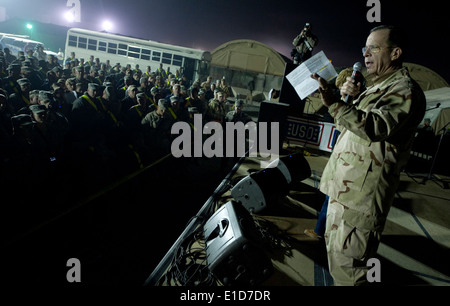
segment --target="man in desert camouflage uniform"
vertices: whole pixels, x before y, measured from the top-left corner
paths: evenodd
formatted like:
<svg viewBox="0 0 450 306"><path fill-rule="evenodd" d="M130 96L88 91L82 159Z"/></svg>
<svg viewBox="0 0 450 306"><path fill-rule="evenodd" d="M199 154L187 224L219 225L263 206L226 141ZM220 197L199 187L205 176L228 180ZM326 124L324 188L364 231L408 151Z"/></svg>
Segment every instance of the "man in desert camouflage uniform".
<svg viewBox="0 0 450 306"><path fill-rule="evenodd" d="M292 44L296 47L292 50L291 54L293 58L294 64L300 64L310 58L312 55L313 48L318 45L318 39L311 31L312 28L310 24L306 23L300 34L295 37Z"/></svg>
<svg viewBox="0 0 450 306"><path fill-rule="evenodd" d="M367 39L363 53L369 74L374 77L373 84L360 94L360 84L354 84L349 77L340 90L343 98L347 94L355 98L352 103L336 102L327 83L316 75L311 76L318 81L323 104L327 106L341 132L321 178L320 190L330 197L327 214L325 238L330 272L336 285L357 285L367 283L367 260L375 256L390 207L399 184L401 168L406 164L415 132L424 115L425 107L425 96L416 82L412 80L407 69L402 64L405 50L404 35L396 28L384 26L373 28Z"/></svg>
<svg viewBox="0 0 450 306"><path fill-rule="evenodd" d="M207 107L206 113L208 122L209 121L215 121L220 123L224 123L225 115L226 117L225 102L225 96L223 92L219 91L217 93L217 98L212 99L209 103Z"/></svg>

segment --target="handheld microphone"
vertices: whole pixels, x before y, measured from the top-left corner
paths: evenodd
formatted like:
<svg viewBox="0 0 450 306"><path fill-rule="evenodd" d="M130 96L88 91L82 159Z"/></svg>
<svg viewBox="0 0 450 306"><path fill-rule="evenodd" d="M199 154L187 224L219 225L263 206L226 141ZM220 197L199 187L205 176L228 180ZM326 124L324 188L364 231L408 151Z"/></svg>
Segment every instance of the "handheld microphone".
<svg viewBox="0 0 450 306"><path fill-rule="evenodd" d="M353 71L352 75L353 83L357 84L358 81L361 77L361 73L362 65L360 62L356 62L353 66ZM349 94L345 98L345 103L347 103L351 102L352 98Z"/></svg>

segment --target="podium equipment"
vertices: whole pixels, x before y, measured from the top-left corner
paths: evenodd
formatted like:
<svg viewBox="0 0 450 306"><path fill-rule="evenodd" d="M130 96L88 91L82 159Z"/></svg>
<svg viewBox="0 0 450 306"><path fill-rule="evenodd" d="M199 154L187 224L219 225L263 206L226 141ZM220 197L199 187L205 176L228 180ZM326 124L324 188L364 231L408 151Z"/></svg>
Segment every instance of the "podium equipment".
<svg viewBox="0 0 450 306"><path fill-rule="evenodd" d="M423 179L422 184L425 184L427 180L431 180L433 181L441 187L445 189L449 189L449 187L448 182L443 182L443 186L442 186L435 181L440 180L434 176L434 170L439 152L445 135L448 133L449 129L446 127L450 125L450 122L447 122L444 127L439 130L438 135L440 132L440 136L437 148L435 153L433 157L432 164L429 171L428 176Z"/></svg>
<svg viewBox="0 0 450 306"><path fill-rule="evenodd" d="M225 204L216 211L208 220L204 225L203 229L206 247L206 259L208 267L215 277L219 279L224 286L239 285L253 286L259 284L268 278L273 272L273 267L270 260L262 248L262 238L249 212L240 204L234 201L230 201Z"/></svg>
<svg viewBox="0 0 450 306"><path fill-rule="evenodd" d="M279 158L270 163L267 168L251 174L241 180L232 188L231 193L232 197L251 213L258 213L267 207L276 205L278 198L288 193L290 184L294 182L303 180L307 178L311 175L311 170L309 165L302 153L298 153Z"/></svg>
<svg viewBox="0 0 450 306"><path fill-rule="evenodd" d="M302 152L300 153L292 154L279 158L275 160L266 167L269 168L277 168L281 172L282 172L286 179L288 184L290 184L294 181L301 181L311 176L311 169Z"/></svg>
<svg viewBox="0 0 450 306"><path fill-rule="evenodd" d="M287 116L289 108L289 104L277 102L270 102L262 101L260 105L258 116L258 123L265 122L267 123L267 134L258 133L258 144L259 144L263 141L267 141L267 149L271 148L268 152L264 152L264 151L260 144L259 146L259 150L263 153L270 153L274 151L273 146L278 146L278 153L283 145L283 141L285 137L286 133L287 123ZM278 123L278 143L272 143L272 136L276 131L272 130L272 123Z"/></svg>
<svg viewBox="0 0 450 306"><path fill-rule="evenodd" d="M288 184L283 174L277 168L268 168L251 174L244 178L235 185L231 191L231 195L235 200L243 205L249 212L258 213L273 203L277 201L278 198L288 192Z"/></svg>

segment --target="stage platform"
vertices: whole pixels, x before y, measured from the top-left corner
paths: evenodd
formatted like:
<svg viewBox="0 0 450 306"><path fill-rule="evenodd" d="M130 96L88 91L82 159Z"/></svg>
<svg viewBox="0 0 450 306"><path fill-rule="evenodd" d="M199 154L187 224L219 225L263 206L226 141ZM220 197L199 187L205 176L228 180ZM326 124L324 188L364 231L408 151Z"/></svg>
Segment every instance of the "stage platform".
<svg viewBox="0 0 450 306"><path fill-rule="evenodd" d="M47 286L166 286L171 284L164 283L165 273L170 266L160 265L177 240L236 164L235 160L224 161L218 158L178 159L168 156L149 167L86 197L70 203L48 197L47 202L53 201L57 204L46 209L42 203L39 215L27 215L25 209L13 224L18 229L12 235L2 235L2 262L7 263L2 270L6 287ZM378 254L381 265L381 286L450 286L449 250L450 246L450 192L442 182L449 182L449 177L436 173L432 180L423 180L426 174L410 171L401 173L401 183L387 221ZM272 229L281 234L279 247L266 250L275 270L261 286L330 286L334 284L329 274L324 243L310 238L304 234L304 230L314 228L324 197L317 189L321 175L330 153L292 145L284 143L282 154L303 152L312 170L310 177L294 184L288 194L280 198L269 212L262 211L254 216L260 224L273 224ZM230 179L232 183L261 168L262 158L252 157L244 160ZM68 271L67 262L71 258L78 258L81 264L81 282L77 284L69 283L65 277ZM230 200L230 185L220 191L225 191L215 203L213 211ZM154 274L159 266L161 274L149 281L150 276ZM18 197L13 204L24 205Z"/></svg>
<svg viewBox="0 0 450 306"><path fill-rule="evenodd" d="M450 243L450 190L443 185L449 178L441 175L434 180L417 179L420 177L427 177L426 173L412 173L402 172L401 183L389 215L377 256L381 265L381 282L373 285L398 286L450 286L450 264L448 263ZM254 222L262 227L270 225L270 229L277 238L277 245L265 249L265 253L270 259L274 267L273 274L260 285L265 286L333 286L333 278L329 275L325 246L323 240L311 238L304 234L304 229L314 229L324 196L318 189L320 178L329 156L327 152L315 151L285 144L284 154L303 152L312 170L311 176L303 181L295 183L287 195L279 198L277 203L269 208L253 215ZM244 177L261 169L263 158L245 158L230 181L234 184ZM177 285L172 275L167 278L167 268L157 281L155 272L147 280L147 284L166 286ZM229 201L233 199L229 189L215 202L214 211ZM197 252L205 248L203 237L190 244ZM205 257L201 256L198 265L207 265ZM213 285L224 285L219 282L214 282ZM190 280L194 285L195 275Z"/></svg>

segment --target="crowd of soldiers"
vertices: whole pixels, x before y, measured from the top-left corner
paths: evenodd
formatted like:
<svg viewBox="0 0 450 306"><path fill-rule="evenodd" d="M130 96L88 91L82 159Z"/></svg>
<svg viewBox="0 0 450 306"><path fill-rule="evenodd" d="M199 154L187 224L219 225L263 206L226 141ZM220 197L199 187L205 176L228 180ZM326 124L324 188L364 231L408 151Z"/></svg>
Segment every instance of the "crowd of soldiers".
<svg viewBox="0 0 450 306"><path fill-rule="evenodd" d="M24 190L31 185L34 189L53 184L72 187L81 182L86 186L97 186L142 168L170 151L170 144L174 137L171 133L171 126L178 121L193 122L194 114L202 114L203 122L250 121L250 117L242 111L243 101L226 102L231 93L224 79L214 83L209 76L206 81L188 80L178 71L174 74L164 70L163 64L152 73L150 65L144 73L138 66L103 63L91 56L89 60L79 59L72 53L62 66L54 56L48 56L47 61L39 58L38 50L13 55L6 47L0 54L0 124L1 184L17 191Z"/></svg>

